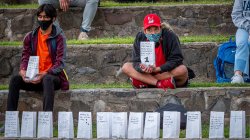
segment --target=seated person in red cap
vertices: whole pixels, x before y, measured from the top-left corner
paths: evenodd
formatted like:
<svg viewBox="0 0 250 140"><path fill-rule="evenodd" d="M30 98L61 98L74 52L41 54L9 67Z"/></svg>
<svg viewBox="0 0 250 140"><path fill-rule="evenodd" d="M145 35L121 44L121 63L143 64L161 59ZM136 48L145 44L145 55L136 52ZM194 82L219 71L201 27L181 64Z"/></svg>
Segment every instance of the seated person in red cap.
<svg viewBox="0 0 250 140"><path fill-rule="evenodd" d="M165 90L169 88L173 89L177 87L186 87L188 83L188 72L187 67L183 65L183 57L182 53L180 49L180 43L178 37L171 29L169 25L165 23L161 23L160 17L155 14L148 14L144 19L144 31L138 33L134 42L133 47L132 58L132 62L128 62L123 65L122 70L125 74L129 76L132 82L133 88L149 88L153 87L162 88ZM144 42L145 41L155 42L155 65L146 65L141 62L140 46L140 42Z"/></svg>

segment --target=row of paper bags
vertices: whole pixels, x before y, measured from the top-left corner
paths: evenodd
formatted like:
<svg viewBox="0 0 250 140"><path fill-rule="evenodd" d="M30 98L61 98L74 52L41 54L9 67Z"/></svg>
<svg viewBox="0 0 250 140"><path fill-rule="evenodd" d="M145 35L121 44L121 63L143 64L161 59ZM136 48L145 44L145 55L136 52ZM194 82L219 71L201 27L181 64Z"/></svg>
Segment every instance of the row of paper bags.
<svg viewBox="0 0 250 140"><path fill-rule="evenodd" d="M130 139L143 138L150 138L154 139L160 137L160 114L156 112L146 112L145 117L143 112L130 112L128 118L127 112L97 112L96 120L97 130L97 138L126 138ZM52 112L38 112L38 121L37 118L36 112L23 112L22 117L21 134L20 132L18 111L6 111L5 124L5 137L15 137L32 138L36 137L41 138L49 138L53 137L53 119ZM164 111L163 120L163 138L179 138L180 132L180 113L172 111ZM245 132L246 128L245 115L245 111L231 111L230 120L230 138L245 138ZM58 112L58 138L74 138L74 125L72 112ZM195 111L193 112L187 112L186 138L202 138L201 116L200 112ZM224 138L224 112L210 112L209 138ZM85 138L89 139L92 138L92 117L91 112L79 112L78 121L77 138ZM37 123L39 127L35 127Z"/></svg>

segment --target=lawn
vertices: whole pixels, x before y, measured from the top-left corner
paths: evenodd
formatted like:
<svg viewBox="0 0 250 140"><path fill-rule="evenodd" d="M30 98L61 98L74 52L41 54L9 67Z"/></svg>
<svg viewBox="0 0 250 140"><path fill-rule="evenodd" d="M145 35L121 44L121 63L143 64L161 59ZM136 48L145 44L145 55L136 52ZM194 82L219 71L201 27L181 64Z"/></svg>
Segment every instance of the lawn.
<svg viewBox="0 0 250 140"><path fill-rule="evenodd" d="M70 89L96 89L117 88L132 88L131 84L129 83L114 83L110 84L70 84ZM188 88L192 88L209 87L250 87L250 83L239 84L223 83L206 82L191 82ZM0 85L0 90L6 90L8 89L8 85Z"/></svg>
<svg viewBox="0 0 250 140"><path fill-rule="evenodd" d="M129 37L121 37L103 38L95 38L87 40L82 41L76 40L67 40L67 44L70 45L74 45L91 44L133 44L135 37L131 37L131 36ZM229 35L200 35L198 36L180 36L180 39L181 43L201 42L212 42L221 43L229 40ZM0 41L0 46L18 46L22 45L22 42L20 41Z"/></svg>
<svg viewBox="0 0 250 140"><path fill-rule="evenodd" d="M121 7L138 6L160 6L181 5L185 5L202 4L232 4L232 0L182 0L178 1L170 0L156 0L158 1L153 3L151 2L136 2L124 3L120 3L109 0L101 0L100 7ZM19 4L10 5L4 4L0 2L0 9L5 8L14 8L29 9L33 9L38 7L38 4Z"/></svg>

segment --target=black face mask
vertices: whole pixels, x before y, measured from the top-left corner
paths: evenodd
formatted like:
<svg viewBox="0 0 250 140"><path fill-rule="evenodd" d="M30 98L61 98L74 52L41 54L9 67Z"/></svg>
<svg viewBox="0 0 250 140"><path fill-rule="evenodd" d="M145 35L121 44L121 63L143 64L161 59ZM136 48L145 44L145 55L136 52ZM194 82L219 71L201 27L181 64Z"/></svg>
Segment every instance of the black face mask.
<svg viewBox="0 0 250 140"><path fill-rule="evenodd" d="M44 30L44 31L48 29L48 28L53 22L52 18L51 20L47 21L43 21L37 20L38 23L42 30Z"/></svg>

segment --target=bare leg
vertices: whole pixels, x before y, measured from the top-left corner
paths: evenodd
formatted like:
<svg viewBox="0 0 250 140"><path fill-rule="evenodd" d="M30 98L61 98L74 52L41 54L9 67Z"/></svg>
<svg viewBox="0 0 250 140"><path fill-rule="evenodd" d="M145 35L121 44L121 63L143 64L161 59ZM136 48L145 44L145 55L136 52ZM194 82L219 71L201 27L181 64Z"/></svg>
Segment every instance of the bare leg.
<svg viewBox="0 0 250 140"><path fill-rule="evenodd" d="M145 83L152 85L156 85L156 84L158 80L162 80L166 79L170 77L174 77L177 86L181 86L184 85L188 78L188 72L186 66L182 65L179 66L174 69L170 72L166 72L159 74L154 75L143 73L141 73L135 70L132 64L128 62L123 65L122 70L124 73L130 77L134 78Z"/></svg>
<svg viewBox="0 0 250 140"><path fill-rule="evenodd" d="M186 82L188 78L188 71L186 67L187 66L181 65L177 67L176 68L169 72L165 72L160 74L155 75L155 78L159 80L162 80L170 77L174 77L176 84L177 87L180 86L184 85Z"/></svg>
<svg viewBox="0 0 250 140"><path fill-rule="evenodd" d="M127 62L127 63L124 64L122 68L123 73L124 73L129 76L129 77L134 78L138 80L147 84L153 85L157 85L156 84L158 80L153 76L151 74L141 73L135 70L132 64L132 63Z"/></svg>

